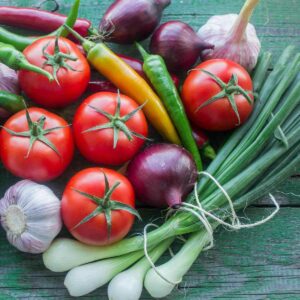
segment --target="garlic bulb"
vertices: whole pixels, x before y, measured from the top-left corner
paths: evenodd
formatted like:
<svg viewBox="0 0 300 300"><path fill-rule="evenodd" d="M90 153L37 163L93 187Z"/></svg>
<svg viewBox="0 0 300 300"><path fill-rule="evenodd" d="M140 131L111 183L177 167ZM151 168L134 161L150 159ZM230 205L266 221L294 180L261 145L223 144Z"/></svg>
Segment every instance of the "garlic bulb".
<svg viewBox="0 0 300 300"><path fill-rule="evenodd" d="M31 253L42 253L49 247L52 241L60 231L62 227L62 223L60 215L60 201L48 187L33 182L29 180L22 180L17 183L8 189L3 197L0 201L0 219L3 227L7 234L7 238L9 242L21 251Z"/></svg>
<svg viewBox="0 0 300 300"><path fill-rule="evenodd" d="M242 9L239 15L235 14L220 15L211 17L206 24L199 29L198 34L201 39L215 46L213 49L207 49L202 51L201 56L202 60L206 60L216 58L223 58L232 60L238 63L250 71L255 67L257 61L261 46L260 42L256 34L255 27L251 24L248 23L255 7L258 4L259 0L247 0Z"/></svg>

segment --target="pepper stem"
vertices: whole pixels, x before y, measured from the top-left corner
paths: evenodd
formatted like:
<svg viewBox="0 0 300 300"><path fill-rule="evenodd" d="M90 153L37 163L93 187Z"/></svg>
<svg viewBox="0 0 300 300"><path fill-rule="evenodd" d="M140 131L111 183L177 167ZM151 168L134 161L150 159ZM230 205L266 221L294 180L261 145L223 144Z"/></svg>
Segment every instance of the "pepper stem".
<svg viewBox="0 0 300 300"><path fill-rule="evenodd" d="M240 41L243 37L251 17L255 8L259 2L261 0L247 0L242 8L238 17L232 27L230 34L233 38L234 41Z"/></svg>
<svg viewBox="0 0 300 300"><path fill-rule="evenodd" d="M80 0L75 0L71 8L71 10L64 24L51 34L52 35L56 35L60 36L65 37L67 36L69 32L64 26L64 25L69 24L73 27L76 22L78 14L80 4Z"/></svg>
<svg viewBox="0 0 300 300"><path fill-rule="evenodd" d="M70 27L68 25L64 24L63 23L63 27L76 38L80 41L83 47L86 52L90 52L88 51L95 46L95 43L88 40L83 37L78 33Z"/></svg>
<svg viewBox="0 0 300 300"><path fill-rule="evenodd" d="M216 153L214 149L210 144L206 144L201 150L201 151L205 157L209 158L210 160L214 160L216 156Z"/></svg>
<svg viewBox="0 0 300 300"><path fill-rule="evenodd" d="M144 61L151 55L142 47L140 43L136 42L135 41L135 46L136 46Z"/></svg>
<svg viewBox="0 0 300 300"><path fill-rule="evenodd" d="M19 66L20 69L24 69L30 71L32 71L39 74L43 75L47 77L49 81L53 81L54 79L52 75L48 72L30 63L25 60L21 60L23 61L20 61Z"/></svg>

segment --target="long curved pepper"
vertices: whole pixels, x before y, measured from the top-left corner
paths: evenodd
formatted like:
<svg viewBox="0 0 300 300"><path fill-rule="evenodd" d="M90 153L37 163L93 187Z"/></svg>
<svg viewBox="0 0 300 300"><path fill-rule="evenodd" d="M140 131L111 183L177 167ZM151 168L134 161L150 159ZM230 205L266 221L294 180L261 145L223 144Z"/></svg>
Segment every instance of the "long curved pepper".
<svg viewBox="0 0 300 300"><path fill-rule="evenodd" d="M146 52L140 44L136 43L136 45L144 61L143 68L144 71L150 81L164 104L174 124L181 139L183 145L192 155L199 171L203 169L201 158L198 147L192 133L192 130L183 105L177 89L167 69L167 67L162 57L158 55L153 55Z"/></svg>
<svg viewBox="0 0 300 300"><path fill-rule="evenodd" d="M8 45L0 42L0 62L1 62L6 65L12 69L17 70L23 69L35 72L41 74L45 76L51 81L54 79L52 75L48 72L28 62L28 61L24 55L24 54L20 52L11 45Z"/></svg>
<svg viewBox="0 0 300 300"><path fill-rule="evenodd" d="M110 81L125 94L134 99L137 103L141 105L145 104L143 111L148 119L156 130L171 143L177 144L181 144L178 134L163 104L159 98L146 81L127 64L113 52L102 42L97 44L85 39L68 26L64 25L69 31L71 33L81 42L84 49L87 53L87 58L93 67Z"/></svg>
<svg viewBox="0 0 300 300"><path fill-rule="evenodd" d="M4 43L9 44L15 47L17 50L22 51L28 46L41 37L29 37L10 32L10 31L0 26L0 42ZM79 7L80 5L80 0L75 0L66 20L65 24L71 27L73 27L77 19ZM65 37L68 35L68 31L62 26L55 31L47 35L48 36L60 36Z"/></svg>

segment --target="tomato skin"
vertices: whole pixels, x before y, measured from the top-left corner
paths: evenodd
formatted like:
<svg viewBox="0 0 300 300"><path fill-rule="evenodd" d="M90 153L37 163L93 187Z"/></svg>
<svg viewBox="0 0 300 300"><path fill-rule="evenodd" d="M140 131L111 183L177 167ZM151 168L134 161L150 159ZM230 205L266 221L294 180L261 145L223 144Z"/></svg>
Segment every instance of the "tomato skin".
<svg viewBox="0 0 300 300"><path fill-rule="evenodd" d="M238 126L238 119L227 98L220 99L196 111L198 107L217 94L222 90L218 84L208 75L198 70L192 70L183 84L182 93L183 102L189 118L196 127L211 131L225 131L233 129ZM223 82L228 83L232 75L236 74L238 78L238 85L242 87L245 91L253 91L252 81L250 76L243 67L232 61L224 59L212 59L198 65L195 69L204 69L212 73L221 79ZM245 122L253 110L253 105L250 104L243 95L233 95L239 112L241 124ZM249 95L253 101L253 96L251 92Z"/></svg>
<svg viewBox="0 0 300 300"><path fill-rule="evenodd" d="M135 206L135 197L133 187L127 178L113 170L102 168L88 168L79 172L72 177L68 183L63 194L61 205L62 218L66 227L75 238L84 243L92 245L107 245L118 241L127 235L133 224L135 216L128 212L123 210L115 210L111 212L112 223L110 239L108 241L108 235L106 219L103 213L95 217L74 229L76 225L97 208L97 205L92 201L78 193L74 189L99 197L103 197L105 189L104 177L103 172L105 173L108 179L110 187L117 182L121 183L112 194L111 199L124 203L134 208Z"/></svg>
<svg viewBox="0 0 300 300"><path fill-rule="evenodd" d="M113 145L113 130L112 128L88 132L83 132L86 130L98 125L102 125L108 122L109 120L89 106L92 106L114 115L115 113L117 102L117 94L109 92L100 92L90 96L80 105L75 114L73 122L73 126L76 145L83 156L93 163L118 166L131 159L139 150L143 145L145 140L134 136L132 141L129 141L125 134L120 131L117 146L114 150ZM129 129L146 137L148 136L148 127L146 119L142 111L139 111L125 123ZM123 116L131 112L139 106L129 97L121 94L121 108L120 115Z"/></svg>
<svg viewBox="0 0 300 300"><path fill-rule="evenodd" d="M77 58L77 61L66 60L67 64L77 71L69 70L61 67L57 73L59 84L55 81L51 82L44 76L31 71L23 70L19 70L19 80L21 88L29 98L39 105L49 108L59 108L67 106L77 100L83 94L87 87L90 79L90 68L86 59L74 43L67 39L63 38L59 38L59 47L61 52L68 53ZM43 49L46 45L46 53L53 54L54 50L55 37L47 37L39 39L25 49L23 53L29 62L53 74L53 67L49 65L43 66L47 59L43 56Z"/></svg>
<svg viewBox="0 0 300 300"><path fill-rule="evenodd" d="M14 175L23 178L30 179L37 182L45 182L56 178L61 175L70 163L73 157L74 147L72 132L65 120L58 116L41 108L29 108L28 110L32 121L36 121L42 116L46 117L44 129L48 129L59 126L68 126L54 131L45 136L56 146L60 156L49 147L39 141L35 142L28 157L26 158L29 146L29 138L14 136L2 129L0 133L0 154L3 165ZM28 124L26 118L25 109L15 114L8 119L4 125L4 127L17 132L28 131Z"/></svg>

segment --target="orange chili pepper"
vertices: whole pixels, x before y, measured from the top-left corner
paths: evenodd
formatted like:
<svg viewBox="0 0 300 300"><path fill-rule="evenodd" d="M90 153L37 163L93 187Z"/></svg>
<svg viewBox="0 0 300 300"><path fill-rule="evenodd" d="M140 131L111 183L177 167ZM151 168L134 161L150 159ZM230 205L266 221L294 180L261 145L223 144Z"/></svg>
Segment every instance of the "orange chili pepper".
<svg viewBox="0 0 300 300"><path fill-rule="evenodd" d="M81 41L84 49L87 53L87 58L93 67L112 82L120 91L133 99L141 105L146 103L143 109L146 116L156 130L169 141L176 144L181 144L179 137L173 124L162 102L149 85L142 77L112 51L103 43L95 43L85 39L68 26L64 25L64 27L72 33L77 39Z"/></svg>

